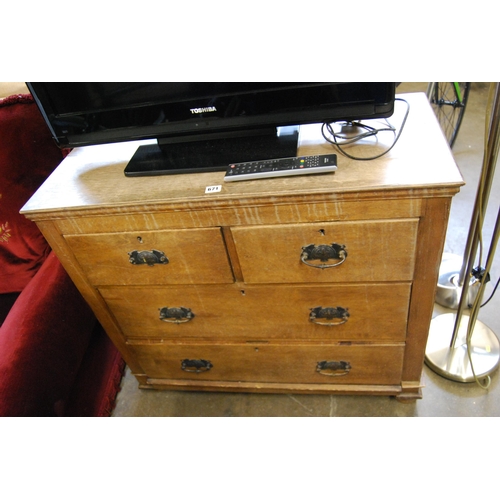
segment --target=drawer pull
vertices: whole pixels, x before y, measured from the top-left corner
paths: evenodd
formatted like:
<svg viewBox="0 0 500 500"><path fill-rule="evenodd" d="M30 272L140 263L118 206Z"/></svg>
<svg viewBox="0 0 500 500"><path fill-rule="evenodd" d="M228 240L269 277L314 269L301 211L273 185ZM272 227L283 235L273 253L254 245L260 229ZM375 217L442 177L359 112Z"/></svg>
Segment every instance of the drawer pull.
<svg viewBox="0 0 500 500"><path fill-rule="evenodd" d="M213 366L210 361L202 359L185 359L181 361L181 368L183 371L195 373L202 373L210 370Z"/></svg>
<svg viewBox="0 0 500 500"><path fill-rule="evenodd" d="M309 320L314 323L319 325L326 326L338 326L344 324L349 320L350 314L347 308L337 307L328 307L324 308L320 307L310 308ZM328 320L328 322L324 322L319 320Z"/></svg>
<svg viewBox="0 0 500 500"><path fill-rule="evenodd" d="M149 266L152 266L156 264L168 264L169 261L166 255L161 251L152 249L151 251L141 251L135 250L128 253L130 263L134 265L140 265L145 264Z"/></svg>
<svg viewBox="0 0 500 500"><path fill-rule="evenodd" d="M351 367L350 363L346 361L322 361L317 363L316 371L322 375L331 376L341 376L346 375L350 372Z"/></svg>
<svg viewBox="0 0 500 500"><path fill-rule="evenodd" d="M301 261L305 264L309 266L322 269L336 267L342 264L346 260L347 252L344 245L333 243L330 245L319 245L317 246L313 244L302 247ZM321 262L327 262L332 259L338 260L336 262L328 264L314 264L307 261L319 260Z"/></svg>
<svg viewBox="0 0 500 500"><path fill-rule="evenodd" d="M183 307L164 307L159 310L159 319L165 322L174 323L178 324L181 323L185 323L191 321L195 316L191 309Z"/></svg>

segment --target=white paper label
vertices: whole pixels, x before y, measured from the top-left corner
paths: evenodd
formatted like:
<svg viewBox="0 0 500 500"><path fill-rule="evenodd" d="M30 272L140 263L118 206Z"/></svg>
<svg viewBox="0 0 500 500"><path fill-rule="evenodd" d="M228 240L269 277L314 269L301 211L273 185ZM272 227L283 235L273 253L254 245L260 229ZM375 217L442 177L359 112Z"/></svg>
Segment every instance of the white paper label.
<svg viewBox="0 0 500 500"><path fill-rule="evenodd" d="M217 185L213 186L207 186L205 190L205 194L209 194L221 191L222 187L221 185Z"/></svg>

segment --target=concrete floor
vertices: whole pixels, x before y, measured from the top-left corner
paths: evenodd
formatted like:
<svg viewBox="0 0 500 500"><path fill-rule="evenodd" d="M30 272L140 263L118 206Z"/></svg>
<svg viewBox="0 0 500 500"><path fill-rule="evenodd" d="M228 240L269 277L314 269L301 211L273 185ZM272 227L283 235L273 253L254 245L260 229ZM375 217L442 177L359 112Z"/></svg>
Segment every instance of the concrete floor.
<svg viewBox="0 0 500 500"><path fill-rule="evenodd" d="M325 416L348 417L383 417L412 416L422 417L439 416L500 416L500 388L498 370L492 375L490 389L484 390L475 383L465 384L448 380L424 366L423 377L423 399L409 404L400 403L389 397L358 396L305 395L236 394L139 390L135 379L127 369L113 414L114 417L137 416L161 416L218 417L227 416L250 417L320 417ZM466 183L459 194L454 198L444 252L462 256L467 236L483 158L485 110L487 105L489 85L484 83L474 83L472 89L470 99L458 138L453 149L454 156ZM489 207L484 228L484 241L488 249L500 199L500 179L497 173L491 192ZM479 319L500 337L500 290L480 312ZM402 83L398 88L398 93L426 91L426 83ZM494 261L490 280L495 284L500 274L500 262ZM450 312L436 304L435 315ZM485 298L490 295L493 284L486 288Z"/></svg>

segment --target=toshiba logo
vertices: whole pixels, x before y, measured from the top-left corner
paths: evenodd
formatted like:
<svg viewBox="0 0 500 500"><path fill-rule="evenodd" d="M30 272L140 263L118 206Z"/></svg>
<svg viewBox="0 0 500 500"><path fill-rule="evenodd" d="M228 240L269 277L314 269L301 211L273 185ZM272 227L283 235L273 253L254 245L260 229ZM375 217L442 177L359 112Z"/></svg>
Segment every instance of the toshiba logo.
<svg viewBox="0 0 500 500"><path fill-rule="evenodd" d="M208 107L194 108L192 108L190 110L192 114L207 113L211 112L215 112L217 111L216 107L212 106Z"/></svg>

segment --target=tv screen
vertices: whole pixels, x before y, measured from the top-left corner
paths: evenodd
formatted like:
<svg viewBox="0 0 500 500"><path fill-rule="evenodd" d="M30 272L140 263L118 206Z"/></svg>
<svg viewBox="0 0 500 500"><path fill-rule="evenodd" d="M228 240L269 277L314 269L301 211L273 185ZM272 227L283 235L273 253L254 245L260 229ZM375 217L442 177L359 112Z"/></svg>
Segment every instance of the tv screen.
<svg viewBox="0 0 500 500"><path fill-rule="evenodd" d="M295 156L297 151L298 127L302 124L389 117L394 111L395 84L377 82L301 83L127 83L52 82L27 84L58 146L65 148L156 138L157 143L140 146L125 170L125 174L130 176L225 170L230 163Z"/></svg>

